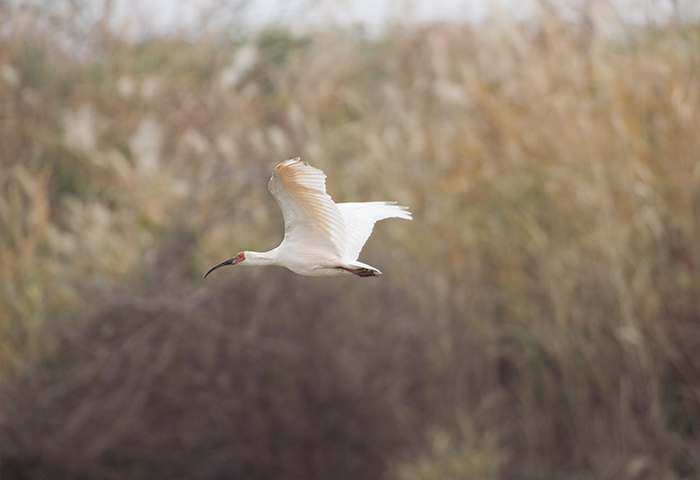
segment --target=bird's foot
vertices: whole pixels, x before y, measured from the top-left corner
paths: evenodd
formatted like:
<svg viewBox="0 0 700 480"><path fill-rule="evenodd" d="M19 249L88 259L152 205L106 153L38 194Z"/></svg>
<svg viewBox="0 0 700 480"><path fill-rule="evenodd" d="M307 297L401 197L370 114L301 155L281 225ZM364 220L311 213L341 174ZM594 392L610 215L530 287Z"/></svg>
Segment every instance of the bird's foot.
<svg viewBox="0 0 700 480"><path fill-rule="evenodd" d="M361 267L362 268L351 269L343 267L336 267L349 272L361 277L376 277L382 274L377 270Z"/></svg>

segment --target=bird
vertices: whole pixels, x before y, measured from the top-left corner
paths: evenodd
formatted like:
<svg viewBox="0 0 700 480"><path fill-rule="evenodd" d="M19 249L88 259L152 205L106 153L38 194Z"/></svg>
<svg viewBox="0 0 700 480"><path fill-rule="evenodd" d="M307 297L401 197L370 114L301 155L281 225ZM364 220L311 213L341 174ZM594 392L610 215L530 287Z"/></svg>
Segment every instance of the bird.
<svg viewBox="0 0 700 480"><path fill-rule="evenodd" d="M377 268L358 261L359 254L370 235L376 222L388 218L413 219L407 207L384 201L335 203L326 192L325 180L326 176L323 171L296 157L285 161L276 166L268 185L269 190L278 203L284 217L285 233L280 246L266 252L241 251L237 255L214 266L207 271L204 278L220 267L232 265L275 265L284 267L300 275L311 276L329 276L353 274L362 277L376 277L382 274Z"/></svg>

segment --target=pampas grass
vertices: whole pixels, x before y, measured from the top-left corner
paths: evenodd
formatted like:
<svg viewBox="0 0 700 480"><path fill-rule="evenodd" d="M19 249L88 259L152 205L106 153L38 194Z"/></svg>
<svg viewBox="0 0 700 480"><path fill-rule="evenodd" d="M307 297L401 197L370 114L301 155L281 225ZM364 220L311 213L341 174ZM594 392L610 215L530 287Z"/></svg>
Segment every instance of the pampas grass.
<svg viewBox="0 0 700 480"><path fill-rule="evenodd" d="M396 30L375 41L353 33L320 32L301 37L276 29L243 40L207 30L196 39L162 35L132 44L106 31L85 37L78 56L65 41L75 32L36 11L24 11L22 22L5 26L1 39L0 279L3 470L29 478L89 476L93 478L421 478L696 478L700 469L697 426L700 421L700 230L700 37L696 26L678 21L656 26L631 26L591 16L576 21L545 6L532 19L516 22L501 16L477 26L437 23ZM414 223L379 224L362 257L386 273L377 283L346 279L319 282L276 269L233 270L201 282L203 268L240 250L272 248L282 236L281 216L265 185L275 163L299 155L328 173L328 190L336 201L394 199L412 208Z"/></svg>

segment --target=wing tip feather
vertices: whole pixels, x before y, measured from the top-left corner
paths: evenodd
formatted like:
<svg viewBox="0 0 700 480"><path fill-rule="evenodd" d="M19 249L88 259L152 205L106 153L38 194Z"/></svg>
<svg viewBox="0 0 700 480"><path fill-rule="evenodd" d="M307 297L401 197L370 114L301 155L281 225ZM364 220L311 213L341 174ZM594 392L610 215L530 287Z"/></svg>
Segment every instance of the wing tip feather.
<svg viewBox="0 0 700 480"><path fill-rule="evenodd" d="M291 166L292 165L297 163L301 161L300 157L293 157L295 158L288 159L280 163L276 166L274 170L276 171L280 171Z"/></svg>
<svg viewBox="0 0 700 480"><path fill-rule="evenodd" d="M395 218L400 218L409 220L413 220L412 214L409 210L409 207L401 205L397 205L397 201L390 201L384 203L388 206L393 210L398 210Z"/></svg>

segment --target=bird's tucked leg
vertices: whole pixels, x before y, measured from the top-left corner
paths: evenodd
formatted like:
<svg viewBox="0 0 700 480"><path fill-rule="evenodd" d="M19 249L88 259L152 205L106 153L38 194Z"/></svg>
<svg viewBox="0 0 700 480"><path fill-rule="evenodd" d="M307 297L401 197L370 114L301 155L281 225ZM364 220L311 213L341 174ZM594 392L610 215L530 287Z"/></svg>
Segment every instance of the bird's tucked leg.
<svg viewBox="0 0 700 480"><path fill-rule="evenodd" d="M381 272L375 269L366 268L362 267L353 269L342 267L336 267L349 272L361 277L376 277L382 274Z"/></svg>

